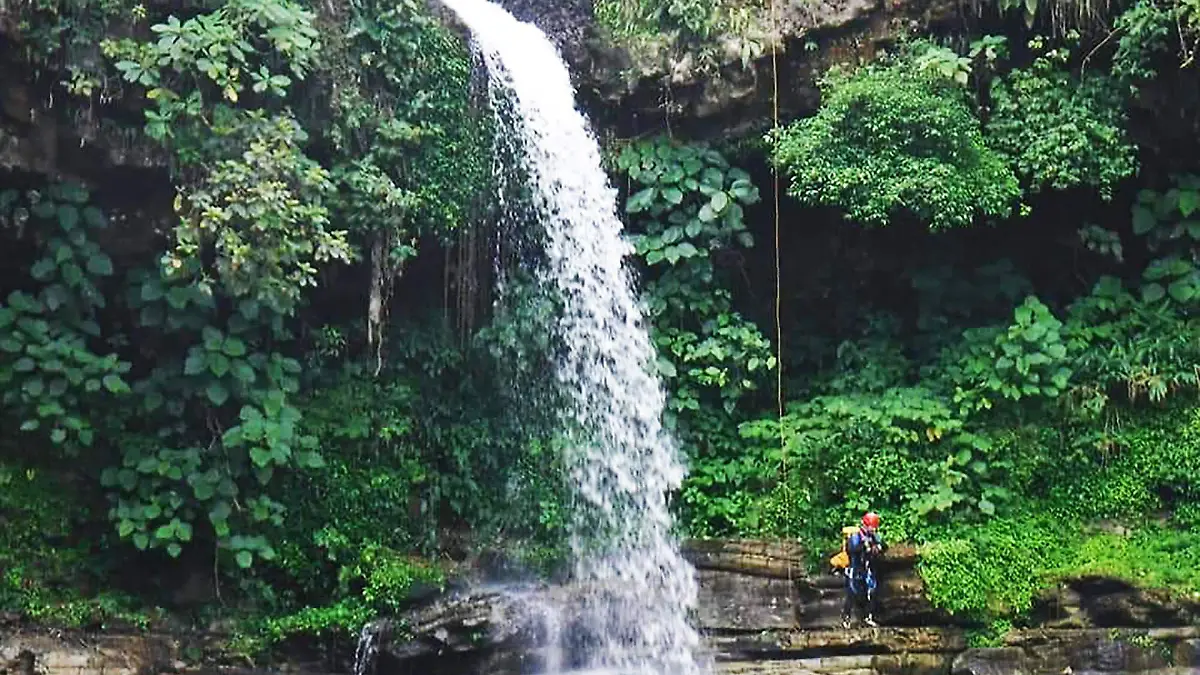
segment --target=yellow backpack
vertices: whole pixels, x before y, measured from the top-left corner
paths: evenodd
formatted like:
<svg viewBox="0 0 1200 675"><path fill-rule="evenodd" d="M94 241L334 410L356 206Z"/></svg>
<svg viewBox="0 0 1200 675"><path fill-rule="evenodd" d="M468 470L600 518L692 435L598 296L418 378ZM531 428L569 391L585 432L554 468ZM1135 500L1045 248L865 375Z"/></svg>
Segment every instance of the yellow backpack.
<svg viewBox="0 0 1200 675"><path fill-rule="evenodd" d="M842 528L842 543L841 550L835 555L829 559L830 565L835 569L844 569L849 567L850 561L849 555L846 548L849 537L858 531L858 526L847 526Z"/></svg>

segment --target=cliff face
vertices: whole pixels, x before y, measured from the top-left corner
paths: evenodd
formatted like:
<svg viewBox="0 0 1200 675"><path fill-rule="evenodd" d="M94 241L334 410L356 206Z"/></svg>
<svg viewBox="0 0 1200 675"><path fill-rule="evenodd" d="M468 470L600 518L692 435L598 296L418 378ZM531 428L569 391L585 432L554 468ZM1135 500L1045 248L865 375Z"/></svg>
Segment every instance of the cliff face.
<svg viewBox="0 0 1200 675"><path fill-rule="evenodd" d="M714 36L704 58L698 58L696 48L682 48L667 41L635 47L619 44L593 19L590 0L501 0L517 17L537 24L558 43L574 72L580 97L602 128L622 136L667 129L690 137L711 138L738 136L766 129L772 117L776 73L771 58L774 49L778 66L779 115L785 120L813 112L820 101L816 80L831 64L864 62L901 36L917 31L935 31L960 16L959 4L945 0L777 0L774 14L764 10L752 14L741 35Z"/></svg>
<svg viewBox="0 0 1200 675"><path fill-rule="evenodd" d="M1034 612L1033 626L1005 634L999 647L969 648L967 631L955 618L930 607L915 567L918 553L910 547L893 547L880 570L883 585L879 628L840 628L841 583L836 576L806 574L806 555L798 546L783 542L744 540L693 541L685 550L699 572L700 600L696 619L720 673L747 675L1057 675L1064 673L1200 673L1200 604L1184 602L1109 579L1081 579L1046 593ZM473 675L533 672L542 658L540 647L547 625L555 624L571 635L571 590L568 586L530 589L480 590L449 597L377 626L380 643L379 675L414 673Z"/></svg>

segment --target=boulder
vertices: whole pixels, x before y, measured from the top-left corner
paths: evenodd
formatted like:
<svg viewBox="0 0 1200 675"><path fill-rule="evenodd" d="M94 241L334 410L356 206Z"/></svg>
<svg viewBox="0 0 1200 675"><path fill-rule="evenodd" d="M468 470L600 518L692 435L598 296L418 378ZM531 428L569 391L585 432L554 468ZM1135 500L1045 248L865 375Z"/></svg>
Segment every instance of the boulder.
<svg viewBox="0 0 1200 675"><path fill-rule="evenodd" d="M959 654L953 661L951 667L951 675L1030 675L1023 667L1024 659L1024 653L1021 649L1013 647L1004 648L988 648L970 649Z"/></svg>
<svg viewBox="0 0 1200 675"><path fill-rule="evenodd" d="M65 635L60 632L35 631L6 626L4 632L0 634L0 675L143 675L154 673L178 672L184 665L180 658L182 646L179 640L173 636L153 634L129 635Z"/></svg>
<svg viewBox="0 0 1200 675"><path fill-rule="evenodd" d="M1200 638L1181 639L1176 645L1172 657L1173 662L1177 665L1182 666L1192 666L1200 668Z"/></svg>

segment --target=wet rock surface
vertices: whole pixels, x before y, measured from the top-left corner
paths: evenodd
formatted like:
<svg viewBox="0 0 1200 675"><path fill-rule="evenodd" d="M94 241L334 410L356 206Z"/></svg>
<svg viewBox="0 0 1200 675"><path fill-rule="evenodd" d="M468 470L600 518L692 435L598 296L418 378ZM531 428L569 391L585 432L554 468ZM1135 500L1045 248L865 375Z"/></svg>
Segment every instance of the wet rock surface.
<svg viewBox="0 0 1200 675"><path fill-rule="evenodd" d="M866 62L916 28L931 33L963 18L957 3L932 0L777 0L774 23L764 10L748 29L754 37L730 35L715 37L710 53L716 55L716 64L696 58L695 52L665 49L646 55L616 45L593 25L585 29L573 28L572 36L584 35L583 45L563 50L577 77L580 97L602 125L621 137L663 130L694 137L739 137L763 131L771 121L777 79L779 113L783 121L813 113L821 100L816 80L833 64ZM740 48L748 38L758 46L752 59ZM546 3L552 0L519 0Z"/></svg>
<svg viewBox="0 0 1200 675"><path fill-rule="evenodd" d="M1034 627L1012 631L989 648L972 648L965 628L929 606L916 568L917 552L909 547L894 546L880 566L886 589L880 627L840 628L840 584L835 576L809 572L808 554L787 542L734 540L691 542L684 551L697 568L701 598L696 617L717 673L725 675L1075 675L1087 674L1200 675L1200 606L1158 593L1137 589L1112 579L1090 578L1067 583L1043 597ZM550 664L571 668L570 645L581 633L571 614L583 596L571 586L532 584L463 588L429 600L401 615L381 620L370 627L375 654L370 675L513 675L541 672ZM27 631L17 622L0 620L0 675L261 675L261 671L185 665L182 654L204 649L205 636L180 637L160 634L90 635ZM545 647L562 638L568 646L561 652ZM292 668L318 674L319 668Z"/></svg>
<svg viewBox="0 0 1200 675"><path fill-rule="evenodd" d="M684 552L697 568L701 596L696 618L718 672L741 675L1045 675L1091 673L1200 674L1200 631L1197 607L1158 593L1140 590L1112 580L1084 579L1057 589L1042 600L1043 626L1010 632L996 648L970 648L965 627L930 606L916 568L917 550L903 546L892 547L879 567L885 592L879 627L840 628L841 585L838 576L809 572L809 556L793 543L747 540L689 542ZM538 648L553 633L571 639L572 588L546 586L461 594L413 611L392 624L392 633L381 646L380 674L407 673L494 674L534 672L549 657Z"/></svg>
<svg viewBox="0 0 1200 675"><path fill-rule="evenodd" d="M302 664L291 664L270 670L212 664L197 665L188 655L202 653L216 636L199 633L175 634L149 632L107 633L64 632L24 626L19 621L0 618L0 675L266 675L270 673L291 672L297 675L327 675L321 668Z"/></svg>

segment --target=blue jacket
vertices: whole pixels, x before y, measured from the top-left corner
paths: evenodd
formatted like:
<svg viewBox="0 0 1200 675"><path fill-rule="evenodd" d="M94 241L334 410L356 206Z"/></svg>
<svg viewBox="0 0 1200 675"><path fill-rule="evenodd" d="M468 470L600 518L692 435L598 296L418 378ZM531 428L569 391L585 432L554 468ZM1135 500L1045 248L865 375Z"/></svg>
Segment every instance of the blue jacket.
<svg viewBox="0 0 1200 675"><path fill-rule="evenodd" d="M846 549L850 559L849 569L853 572L856 577L865 572L869 560L876 555L869 550L871 544L877 545L881 551L884 545L878 534L871 535L864 533L861 529L849 537L847 541Z"/></svg>

